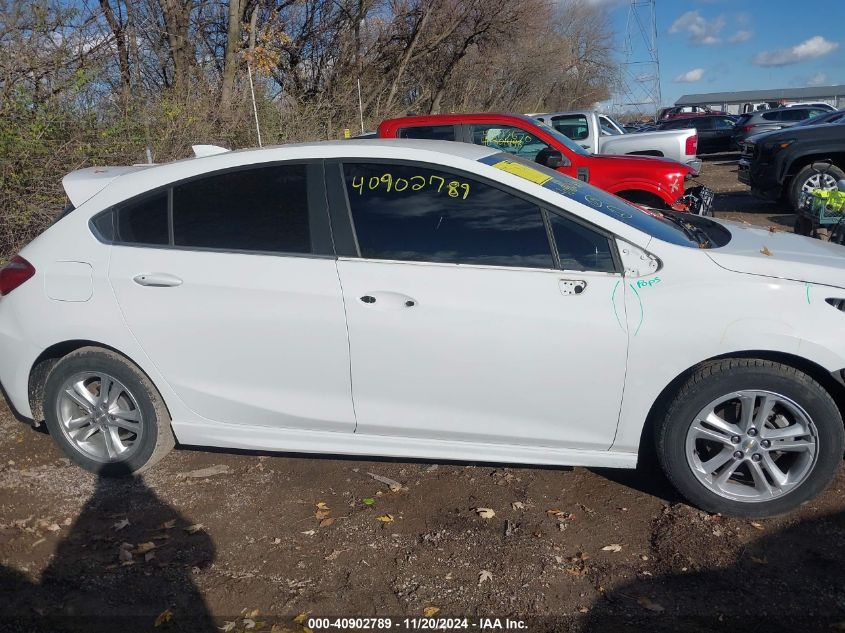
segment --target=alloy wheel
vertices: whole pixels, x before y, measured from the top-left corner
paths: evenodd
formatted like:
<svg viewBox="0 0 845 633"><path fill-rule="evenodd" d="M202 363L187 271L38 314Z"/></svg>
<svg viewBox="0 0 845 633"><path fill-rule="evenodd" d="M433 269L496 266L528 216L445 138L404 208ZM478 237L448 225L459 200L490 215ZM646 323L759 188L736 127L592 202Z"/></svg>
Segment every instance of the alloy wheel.
<svg viewBox="0 0 845 633"><path fill-rule="evenodd" d="M125 461L137 450L144 431L142 414L136 398L124 384L108 374L87 372L75 374L62 385L56 405L58 419L63 433L74 448L84 455L101 462L116 462Z"/></svg>
<svg viewBox="0 0 845 633"><path fill-rule="evenodd" d="M798 404L785 396L770 391L744 390L725 395L715 400L702 409L690 425L686 438L686 455L688 463L698 481L715 494L731 500L747 502L764 502L784 495L805 481L813 470L818 450L818 435L812 419Z"/></svg>

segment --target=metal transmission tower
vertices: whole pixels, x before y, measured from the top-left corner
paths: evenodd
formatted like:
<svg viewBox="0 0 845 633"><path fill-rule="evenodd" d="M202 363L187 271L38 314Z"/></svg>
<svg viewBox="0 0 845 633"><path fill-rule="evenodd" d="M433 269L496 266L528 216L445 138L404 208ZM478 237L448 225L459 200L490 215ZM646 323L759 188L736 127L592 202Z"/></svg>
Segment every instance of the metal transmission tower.
<svg viewBox="0 0 845 633"><path fill-rule="evenodd" d="M617 112L634 111L656 114L661 104L660 67L658 51L656 16L656 0L630 0L626 24L624 60L620 67L620 78L613 100L614 108Z"/></svg>

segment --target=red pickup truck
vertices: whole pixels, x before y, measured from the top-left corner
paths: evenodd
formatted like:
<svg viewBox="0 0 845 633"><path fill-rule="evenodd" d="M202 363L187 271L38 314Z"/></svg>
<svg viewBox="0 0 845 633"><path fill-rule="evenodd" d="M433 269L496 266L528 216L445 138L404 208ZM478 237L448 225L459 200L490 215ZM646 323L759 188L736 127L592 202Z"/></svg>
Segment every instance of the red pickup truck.
<svg viewBox="0 0 845 633"><path fill-rule="evenodd" d="M460 141L488 146L553 168L638 204L658 208L667 208L711 216L712 194L707 188L699 186L684 190L685 181L697 174L689 167L678 162L645 156L619 156L591 154L567 137L541 122L529 117L515 114L452 114L409 117L385 120L378 127L379 138L404 138Z"/></svg>

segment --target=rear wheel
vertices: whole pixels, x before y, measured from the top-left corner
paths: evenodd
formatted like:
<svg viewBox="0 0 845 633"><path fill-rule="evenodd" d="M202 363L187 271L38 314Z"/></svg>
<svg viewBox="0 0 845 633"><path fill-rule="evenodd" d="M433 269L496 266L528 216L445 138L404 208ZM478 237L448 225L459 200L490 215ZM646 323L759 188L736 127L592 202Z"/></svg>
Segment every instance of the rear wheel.
<svg viewBox="0 0 845 633"><path fill-rule="evenodd" d="M69 458L87 470L103 475L119 476L142 472L152 466L171 450L175 443L170 426L169 417L159 394L147 377L133 364L115 352L99 348L87 347L76 351L63 358L52 368L45 385L43 408L47 425L52 437Z"/></svg>
<svg viewBox="0 0 845 633"><path fill-rule="evenodd" d="M747 517L766 517L790 511L816 496L830 483L841 461L845 442L842 417L831 396L812 378L792 367L769 361L750 359L729 359L707 364L694 373L679 391L656 429L658 457L668 477L680 492L694 504L708 511Z"/></svg>

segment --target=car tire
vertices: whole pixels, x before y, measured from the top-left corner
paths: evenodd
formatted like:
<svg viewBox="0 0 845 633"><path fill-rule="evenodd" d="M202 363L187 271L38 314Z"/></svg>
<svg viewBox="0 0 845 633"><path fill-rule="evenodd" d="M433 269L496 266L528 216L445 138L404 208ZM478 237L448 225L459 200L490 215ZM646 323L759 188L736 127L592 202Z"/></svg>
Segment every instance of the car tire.
<svg viewBox="0 0 845 633"><path fill-rule="evenodd" d="M749 518L769 517L791 511L818 495L831 481L842 461L845 444L845 429L840 411L829 393L814 379L794 367L762 359L726 359L708 363L697 369L676 393L655 426L656 447L661 466L674 487L691 503L709 512ZM750 411L755 417L742 418L743 411ZM742 426L745 419L751 420L747 426Z"/></svg>
<svg viewBox="0 0 845 633"><path fill-rule="evenodd" d="M845 178L845 172L835 165L829 164L820 165L816 163L819 167L817 168L812 165L808 165L802 168L793 178L789 188L789 201L793 209L797 211L799 208L801 194L805 185L820 172L834 178L828 184L836 189L836 182Z"/></svg>
<svg viewBox="0 0 845 633"><path fill-rule="evenodd" d="M48 375L44 388L43 410L48 429L54 440L70 459L87 470L103 476L127 476L144 472L163 458L175 445L168 412L158 391L146 375L133 363L118 353L98 347L85 347L71 353L57 362ZM105 399L101 398L104 385L106 389Z"/></svg>

